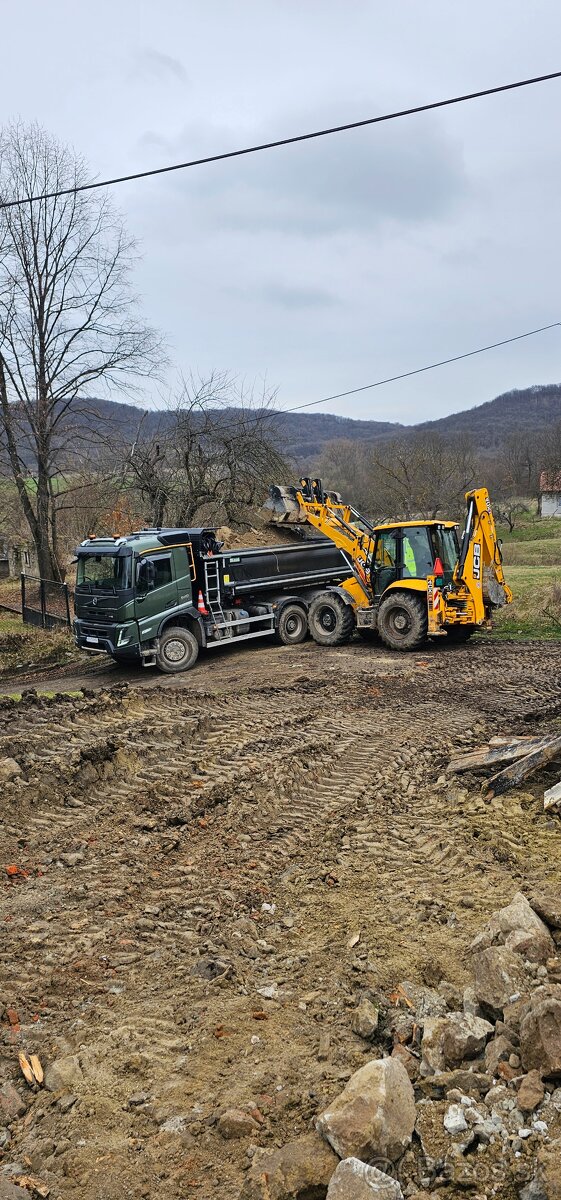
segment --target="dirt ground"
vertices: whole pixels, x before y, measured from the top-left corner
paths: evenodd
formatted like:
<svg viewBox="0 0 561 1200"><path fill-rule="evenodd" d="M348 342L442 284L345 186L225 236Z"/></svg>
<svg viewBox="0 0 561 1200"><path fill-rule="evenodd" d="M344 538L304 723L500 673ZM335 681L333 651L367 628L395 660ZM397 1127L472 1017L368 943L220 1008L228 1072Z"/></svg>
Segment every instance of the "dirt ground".
<svg viewBox="0 0 561 1200"><path fill-rule="evenodd" d="M91 688L83 698L24 696L23 702L0 701L0 756L15 758L23 774L4 787L0 818L1 871L0 1014L0 1069L4 1079L19 1081L18 1052L37 1053L44 1066L71 1055L72 1071L59 1090L27 1089L27 1112L14 1122L0 1164L16 1163L50 1187L50 1200L122 1200L126 1197L236 1199L254 1146L276 1146L308 1131L314 1116L374 1050L351 1030L350 1011L365 987L387 995L400 981L467 983L466 947L494 909L509 902L516 891L561 886L561 825L543 813L543 789L555 775L542 772L530 790L487 801L475 777L442 780L449 755L498 734L556 729L561 711L561 645L481 643L404 656L358 642L331 651L316 646L243 648L205 658L190 674L173 679L97 665L91 675L45 681L41 687ZM224 1140L216 1119L231 1106L253 1111L256 1129L242 1140Z"/></svg>

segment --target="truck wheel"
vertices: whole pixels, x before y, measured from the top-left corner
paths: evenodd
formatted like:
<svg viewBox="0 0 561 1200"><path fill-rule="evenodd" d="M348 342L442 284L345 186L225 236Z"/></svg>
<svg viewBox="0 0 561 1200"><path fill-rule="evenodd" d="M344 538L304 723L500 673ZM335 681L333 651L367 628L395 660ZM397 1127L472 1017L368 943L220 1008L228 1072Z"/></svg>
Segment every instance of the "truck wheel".
<svg viewBox="0 0 561 1200"><path fill-rule="evenodd" d="M473 626L458 625L448 628L447 633L448 640L457 644L467 642L476 630Z"/></svg>
<svg viewBox="0 0 561 1200"><path fill-rule="evenodd" d="M306 613L303 607L295 603L288 604L282 609L278 619L276 634L277 640L285 645L295 645L304 641L308 633L308 626Z"/></svg>
<svg viewBox="0 0 561 1200"><path fill-rule="evenodd" d="M326 592L315 597L310 606L308 616L308 624L312 638L320 645L334 646L345 644L350 640L355 628L355 617L352 607L336 595Z"/></svg>
<svg viewBox="0 0 561 1200"><path fill-rule="evenodd" d="M177 673L191 668L197 660L199 648L196 638L190 631L183 627L167 627L161 636L156 654L156 664L158 669L166 673Z"/></svg>
<svg viewBox="0 0 561 1200"><path fill-rule="evenodd" d="M421 597L410 592L394 590L381 602L378 615L378 630L383 641L389 648L402 651L417 649L426 640L428 623L426 596Z"/></svg>

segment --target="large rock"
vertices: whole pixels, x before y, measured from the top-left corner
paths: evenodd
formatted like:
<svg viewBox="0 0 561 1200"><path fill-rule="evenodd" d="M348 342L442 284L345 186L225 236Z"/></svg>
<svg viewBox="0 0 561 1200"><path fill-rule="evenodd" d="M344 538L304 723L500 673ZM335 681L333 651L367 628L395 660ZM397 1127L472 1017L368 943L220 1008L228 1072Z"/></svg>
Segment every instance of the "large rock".
<svg viewBox="0 0 561 1200"><path fill-rule="evenodd" d="M376 1007L368 998L364 997L352 1014L351 1027L353 1032L366 1040L372 1039L376 1033L378 1028L379 1013Z"/></svg>
<svg viewBox="0 0 561 1200"><path fill-rule="evenodd" d="M22 770L17 761L9 757L0 758L0 782L8 782L12 780L22 773Z"/></svg>
<svg viewBox="0 0 561 1200"><path fill-rule="evenodd" d="M224 1139L236 1139L253 1135L259 1128L258 1124L246 1111L235 1109L228 1109L223 1112L218 1121L218 1130Z"/></svg>
<svg viewBox="0 0 561 1200"><path fill-rule="evenodd" d="M517 1106L524 1113L532 1112L541 1104L544 1098L545 1088L539 1071L535 1069L528 1072L523 1078L520 1084L517 1095Z"/></svg>
<svg viewBox="0 0 561 1200"><path fill-rule="evenodd" d="M521 1022L520 1031L520 1054L523 1067L527 1071L538 1070L546 1077L554 1078L561 1077L561 1001L552 996L537 999L531 1006L530 1010Z"/></svg>
<svg viewBox="0 0 561 1200"><path fill-rule="evenodd" d="M327 1200L402 1200L403 1195L399 1182L375 1167L369 1166L357 1158L351 1157L341 1161L331 1179L327 1193Z"/></svg>
<svg viewBox="0 0 561 1200"><path fill-rule="evenodd" d="M0 1179L0 1200L30 1200L30 1193L25 1189L21 1188L13 1183L8 1178Z"/></svg>
<svg viewBox="0 0 561 1200"><path fill-rule="evenodd" d="M54 1092L61 1091L75 1091L83 1080L83 1076L78 1057L74 1055L68 1055L55 1060L46 1067L44 1079L44 1084L47 1089Z"/></svg>
<svg viewBox="0 0 561 1200"><path fill-rule="evenodd" d="M496 1017L502 1016L505 1006L528 989L530 977L519 955L505 946L491 946L475 953L472 964L474 973L474 988L477 999L484 1011Z"/></svg>
<svg viewBox="0 0 561 1200"><path fill-rule="evenodd" d="M423 1058L421 1073L426 1075L450 1067L459 1066L463 1061L477 1056L483 1051L487 1040L493 1034L493 1027L487 1020L464 1013L450 1013L444 1017L426 1018L421 1048Z"/></svg>
<svg viewBox="0 0 561 1200"><path fill-rule="evenodd" d="M267 1193L263 1186L265 1181L270 1200L323 1200L326 1194L329 1181L338 1164L337 1156L316 1134L309 1134L275 1150L261 1149L257 1150L239 1196L239 1200L262 1200Z"/></svg>
<svg viewBox="0 0 561 1200"><path fill-rule="evenodd" d="M26 1104L12 1083L7 1080L0 1088L0 1115L4 1120L9 1122L16 1119L21 1116L26 1112Z"/></svg>
<svg viewBox="0 0 561 1200"><path fill-rule="evenodd" d="M380 1155L394 1161L399 1158L410 1143L415 1121L415 1107L413 1087L404 1067L395 1057L370 1061L352 1076L344 1090L317 1119L316 1128L329 1142L340 1158L354 1157L368 1159Z"/></svg>
<svg viewBox="0 0 561 1200"><path fill-rule="evenodd" d="M509 905L495 912L482 933L478 935L472 945L472 949L477 952L498 944L502 945L532 962L543 963L554 953L554 944L547 927L533 909L524 895L518 891Z"/></svg>
<svg viewBox="0 0 561 1200"><path fill-rule="evenodd" d="M561 929L561 895L554 893L540 892L532 895L531 905L534 910L549 927L556 929Z"/></svg>

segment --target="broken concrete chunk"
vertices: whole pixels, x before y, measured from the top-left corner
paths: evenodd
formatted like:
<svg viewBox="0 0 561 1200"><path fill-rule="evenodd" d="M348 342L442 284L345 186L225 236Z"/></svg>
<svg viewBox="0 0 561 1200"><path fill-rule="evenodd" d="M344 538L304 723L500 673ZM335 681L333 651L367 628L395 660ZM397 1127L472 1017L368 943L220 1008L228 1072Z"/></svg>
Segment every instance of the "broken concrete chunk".
<svg viewBox="0 0 561 1200"><path fill-rule="evenodd" d="M520 1056L525 1071L537 1070L547 1077L561 1077L561 1001L552 996L537 999L531 1006L530 1010L520 1024Z"/></svg>
<svg viewBox="0 0 561 1200"><path fill-rule="evenodd" d="M7 1121L11 1121L22 1115L26 1112L26 1103L12 1083L7 1080L0 1088L0 1116Z"/></svg>
<svg viewBox="0 0 561 1200"><path fill-rule="evenodd" d="M341 1158L356 1157L367 1159L380 1155L394 1161L399 1158L410 1143L415 1121L415 1106L413 1088L404 1066L395 1057L370 1061L352 1076L344 1090L317 1119L316 1127Z"/></svg>
<svg viewBox="0 0 561 1200"><path fill-rule="evenodd" d="M531 902L532 908L545 923L552 928L557 929L561 929L561 895L548 892L540 892L532 895Z"/></svg>
<svg viewBox="0 0 561 1200"><path fill-rule="evenodd" d="M485 1048L485 1067L487 1072L492 1076L496 1076L498 1068L500 1062L507 1062L513 1051L513 1046L509 1039L501 1034L490 1040Z"/></svg>
<svg viewBox="0 0 561 1200"><path fill-rule="evenodd" d="M266 1178L270 1200L307 1200L312 1196L325 1196L329 1182L338 1164L337 1156L325 1142L315 1134L310 1134L287 1144L278 1150L258 1149L253 1157L251 1166L239 1196L239 1200L263 1200L263 1178Z"/></svg>
<svg viewBox="0 0 561 1200"><path fill-rule="evenodd" d="M477 999L484 1011L496 1017L502 1016L505 1006L528 990L530 977L519 955L504 946L492 946L475 954L472 962L474 973L474 988Z"/></svg>
<svg viewBox="0 0 561 1200"><path fill-rule="evenodd" d="M443 1122L445 1130L452 1135L464 1132L468 1129L468 1125L465 1114L465 1107L460 1103L454 1103L449 1106L444 1115Z"/></svg>
<svg viewBox="0 0 561 1200"><path fill-rule="evenodd" d="M341 1161L331 1179L327 1193L327 1200L402 1200L403 1195L399 1182L375 1167L368 1165L357 1158L351 1157Z"/></svg>
<svg viewBox="0 0 561 1200"><path fill-rule="evenodd" d="M487 1020L464 1013L449 1013L446 1017L428 1018L425 1022L421 1046L422 1056L421 1074L425 1075L451 1067L457 1066L466 1059L473 1058L482 1052L486 1042L493 1032L493 1027Z"/></svg>

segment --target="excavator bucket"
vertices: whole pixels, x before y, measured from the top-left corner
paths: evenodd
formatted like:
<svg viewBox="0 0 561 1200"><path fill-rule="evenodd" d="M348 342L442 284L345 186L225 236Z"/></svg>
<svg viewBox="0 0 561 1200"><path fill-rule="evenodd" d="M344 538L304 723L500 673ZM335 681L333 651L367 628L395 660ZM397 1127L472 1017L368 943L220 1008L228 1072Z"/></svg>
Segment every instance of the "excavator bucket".
<svg viewBox="0 0 561 1200"><path fill-rule="evenodd" d="M305 510L302 509L297 498L297 489L292 486L271 485L264 507L271 512L271 520L275 523L305 523L307 519Z"/></svg>

